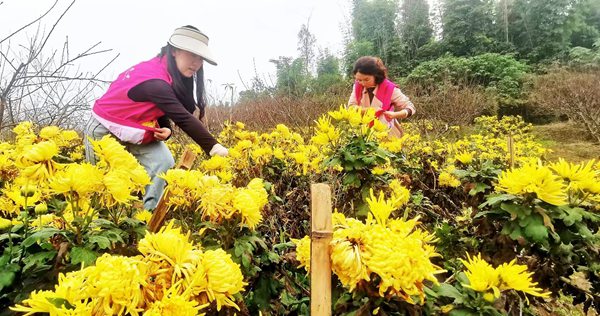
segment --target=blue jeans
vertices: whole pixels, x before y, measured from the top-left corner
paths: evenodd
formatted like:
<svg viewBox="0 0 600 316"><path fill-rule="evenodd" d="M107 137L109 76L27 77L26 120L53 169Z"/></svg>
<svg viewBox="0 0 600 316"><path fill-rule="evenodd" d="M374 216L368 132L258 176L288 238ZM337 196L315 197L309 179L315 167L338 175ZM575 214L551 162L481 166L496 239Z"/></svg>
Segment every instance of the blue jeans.
<svg viewBox="0 0 600 316"><path fill-rule="evenodd" d="M158 141L143 145L120 142L138 161L145 169L151 179L151 183L146 186L143 201L145 209L150 210L154 209L163 193L166 184L164 180L158 177L158 175L165 172L173 167L175 163L171 153L163 141ZM92 164L96 164L97 158L94 153L92 146L87 137L94 139L99 139L110 133L107 129L92 116L86 125L84 141L86 156L86 160Z"/></svg>

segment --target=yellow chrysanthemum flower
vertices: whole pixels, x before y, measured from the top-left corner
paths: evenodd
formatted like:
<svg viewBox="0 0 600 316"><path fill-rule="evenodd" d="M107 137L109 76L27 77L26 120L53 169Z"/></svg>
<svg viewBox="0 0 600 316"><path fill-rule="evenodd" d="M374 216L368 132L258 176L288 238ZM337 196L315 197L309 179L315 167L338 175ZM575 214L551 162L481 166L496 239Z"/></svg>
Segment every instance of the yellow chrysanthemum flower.
<svg viewBox="0 0 600 316"><path fill-rule="evenodd" d="M399 180L395 179L390 182L389 186L392 191L390 199L396 209L401 207L407 203L410 199L410 192L407 188L403 186Z"/></svg>
<svg viewBox="0 0 600 316"><path fill-rule="evenodd" d="M499 176L498 183L496 190L505 192L516 195L525 195L533 193L538 198L550 204L557 205L562 205L567 204L566 197L564 190L565 188L563 184L552 172L548 167L533 165L527 165L520 168L505 171Z"/></svg>
<svg viewBox="0 0 600 316"><path fill-rule="evenodd" d="M132 190L134 186L128 173L124 170L111 170L105 174L102 180L104 187L102 200L105 206L110 207L118 203L129 205L134 200L139 199L135 196L132 196Z"/></svg>
<svg viewBox="0 0 600 316"><path fill-rule="evenodd" d="M200 313L200 310L205 307L205 305L199 306L197 301L190 299L190 295L187 293L180 294L179 285L174 285L166 291L160 300L153 302L150 306L142 315L145 316L154 316L173 315L188 316L205 315L204 313Z"/></svg>
<svg viewBox="0 0 600 316"><path fill-rule="evenodd" d="M460 186L461 183L459 179L458 179L452 174L446 171L442 171L438 177L438 184L442 187L456 187Z"/></svg>
<svg viewBox="0 0 600 316"><path fill-rule="evenodd" d="M386 222L391 212L395 209L393 201L386 200L382 191L381 190L377 199L374 195L373 189L371 187L370 192L370 197L366 199L367 204L368 204L370 212L372 213L378 224L382 225L386 225Z"/></svg>
<svg viewBox="0 0 600 316"><path fill-rule="evenodd" d="M296 246L296 258L300 263L299 268L304 267L307 272L310 273L310 263L311 241L309 236L305 236L301 239L290 239Z"/></svg>
<svg viewBox="0 0 600 316"><path fill-rule="evenodd" d="M135 219L145 223L149 223L149 222L152 217L152 212L151 212L147 210L143 210L138 212L134 215Z"/></svg>
<svg viewBox="0 0 600 316"><path fill-rule="evenodd" d="M467 253L467 261L460 259L468 270L465 273L469 280L470 285L463 285L476 291L484 293L484 298L488 301L492 302L499 297L502 291L511 290L521 291L523 293L544 298L548 297L551 293L545 292L541 289L536 287L537 283L531 280L532 273L528 272L526 266L515 264L517 259L513 259L511 262L502 264L494 269L491 265L481 258L480 254L471 258ZM527 296L526 301L529 303Z"/></svg>
<svg viewBox="0 0 600 316"><path fill-rule="evenodd" d="M243 290L245 285L239 265L233 262L230 255L221 249L209 250L203 253L202 258L202 266L207 279L207 283L206 294L210 302L216 301L217 307L218 311L224 306L230 306L239 310L239 307L235 304L233 295Z"/></svg>
<svg viewBox="0 0 600 316"><path fill-rule="evenodd" d="M469 281L469 285L463 285L476 291L485 293L491 290L496 298L500 297L499 280L499 274L491 265L481 258L481 254L472 257L467 253L467 260L460 259L467 269L465 273Z"/></svg>
<svg viewBox="0 0 600 316"><path fill-rule="evenodd" d="M54 177L49 182L49 187L52 192L56 194L69 194L74 193L77 195L72 198L87 198L92 194L98 192L102 187L102 181L103 175L101 171L91 164L83 163L85 164L72 164L68 165L62 170L56 173Z"/></svg>
<svg viewBox="0 0 600 316"><path fill-rule="evenodd" d="M185 235L181 233L181 228L174 228L172 222L165 226L157 233L152 233L148 232L144 238L138 243L138 249L148 260L156 262L161 261L166 261L174 270L176 276L181 277L186 276L188 279L195 268L195 264L199 259L201 251L194 246L189 240L190 231Z"/></svg>
<svg viewBox="0 0 600 316"><path fill-rule="evenodd" d="M513 259L511 262L502 264L496 268L499 276L499 287L501 291L513 289L531 295L544 298L548 297L552 293L545 292L540 288L536 287L537 282L532 282L531 276L533 273L527 271L527 266L516 264L516 259Z"/></svg>
<svg viewBox="0 0 600 316"><path fill-rule="evenodd" d="M474 153L472 152L460 152L462 153L457 153L454 158L455 160L460 162L465 165L466 165L470 164L473 160L474 156Z"/></svg>

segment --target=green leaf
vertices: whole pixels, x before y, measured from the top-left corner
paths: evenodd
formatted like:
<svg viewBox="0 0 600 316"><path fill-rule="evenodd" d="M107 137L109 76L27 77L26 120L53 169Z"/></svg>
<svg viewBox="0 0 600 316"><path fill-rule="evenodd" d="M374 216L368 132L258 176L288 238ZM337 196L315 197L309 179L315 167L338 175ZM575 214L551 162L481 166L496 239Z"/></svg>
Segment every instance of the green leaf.
<svg viewBox="0 0 600 316"><path fill-rule="evenodd" d="M112 243L124 243L124 241L121 235L123 232L121 229L114 227L103 231L98 235L108 238L108 240Z"/></svg>
<svg viewBox="0 0 600 316"><path fill-rule="evenodd" d="M520 227L519 226L519 225L513 222L506 222L501 232L502 234L509 235L509 237L513 240L517 240L524 237Z"/></svg>
<svg viewBox="0 0 600 316"><path fill-rule="evenodd" d="M83 247L73 247L70 252L71 264L74 265L78 265L82 263L86 266L89 266L93 264L98 256L96 252Z"/></svg>
<svg viewBox="0 0 600 316"><path fill-rule="evenodd" d="M19 266L15 264L10 264L10 265L3 267L3 268L0 272L0 292L3 290L1 289L11 286L14 281L17 271L19 271Z"/></svg>
<svg viewBox="0 0 600 316"><path fill-rule="evenodd" d="M452 316L467 316L478 315L466 309L454 309L447 315Z"/></svg>
<svg viewBox="0 0 600 316"><path fill-rule="evenodd" d="M93 235L89 237L88 241L92 244L96 244L98 247L98 249L107 249L111 247L111 242L107 237L99 235Z"/></svg>
<svg viewBox="0 0 600 316"><path fill-rule="evenodd" d="M237 257L241 257L244 252L244 248L240 245L241 244L235 243L234 248L234 255Z"/></svg>
<svg viewBox="0 0 600 316"><path fill-rule="evenodd" d="M564 223L567 226L572 226L574 223L582 221L585 210L581 208L577 207L573 208L565 207L563 207L559 209L563 210L562 211L560 216L559 217Z"/></svg>
<svg viewBox="0 0 600 316"><path fill-rule="evenodd" d="M548 228L544 225L542 217L536 216L531 216L532 219L529 222L524 228L524 232L525 236L537 243L541 243L547 241L548 237Z"/></svg>
<svg viewBox="0 0 600 316"><path fill-rule="evenodd" d="M491 206L495 205L500 202L507 201L515 199L515 195L505 194L489 194L486 201L479 206L479 208L482 208L486 206Z"/></svg>
<svg viewBox="0 0 600 316"><path fill-rule="evenodd" d="M1 256L0 257L0 269L1 269L10 262L11 258L11 255L9 251L5 251L5 253Z"/></svg>
<svg viewBox="0 0 600 316"><path fill-rule="evenodd" d="M458 304L462 304L463 302L463 294L457 289L453 286L449 284L445 283L442 283L436 291L438 295L447 297L454 298L454 303Z"/></svg>
<svg viewBox="0 0 600 316"><path fill-rule="evenodd" d="M43 242L48 241L48 239L56 234L61 233L61 231L55 228L53 228L45 227L27 237L21 244L26 248L27 248L38 242Z"/></svg>
<svg viewBox="0 0 600 316"><path fill-rule="evenodd" d="M358 187L360 187L361 182L357 174L355 173L348 173L344 175L343 180L343 185Z"/></svg>
<svg viewBox="0 0 600 316"><path fill-rule="evenodd" d="M33 268L37 268L40 270L48 270L52 266L47 264L50 260L54 259L57 253L56 249L51 251L46 251L33 254L29 255L24 258L25 265L23 268L23 273L27 274L28 273L38 272Z"/></svg>
<svg viewBox="0 0 600 316"><path fill-rule="evenodd" d="M247 254L245 254L241 256L241 260L243 267L247 268L250 267L252 259L252 257L251 255L246 253Z"/></svg>
<svg viewBox="0 0 600 316"><path fill-rule="evenodd" d="M280 257L277 253L270 251L267 254L267 258L268 258L270 262L275 263L279 263L280 261Z"/></svg>
<svg viewBox="0 0 600 316"><path fill-rule="evenodd" d="M473 188L469 191L469 195L474 196L479 193L484 193L488 188L489 190L490 186L484 183L478 183L480 182L476 183L475 187Z"/></svg>
<svg viewBox="0 0 600 316"><path fill-rule="evenodd" d="M531 210L529 207L518 204L512 203L506 203L502 202L500 206L501 209L511 214L511 220L514 220L518 218L522 218L527 217L531 214Z"/></svg>

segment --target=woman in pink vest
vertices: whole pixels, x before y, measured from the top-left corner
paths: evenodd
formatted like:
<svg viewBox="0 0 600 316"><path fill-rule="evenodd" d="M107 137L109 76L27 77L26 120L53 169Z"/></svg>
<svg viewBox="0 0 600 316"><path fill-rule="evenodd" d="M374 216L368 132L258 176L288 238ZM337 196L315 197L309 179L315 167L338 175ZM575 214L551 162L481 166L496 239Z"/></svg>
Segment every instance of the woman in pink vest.
<svg viewBox="0 0 600 316"><path fill-rule="evenodd" d="M348 104L365 108L371 107L375 109L377 118L390 128L389 134L396 137L402 137L402 130L398 120L407 118L413 115L416 111L414 106L407 96L404 95L401 91L394 83L387 79L387 70L380 58L369 56L362 56L355 63L352 71L355 79L354 88L349 99Z"/></svg>
<svg viewBox="0 0 600 316"><path fill-rule="evenodd" d="M171 121L193 139L207 154L224 156L228 155L228 150L217 142L201 121L204 116L206 106L203 65L205 61L216 66L216 61L208 47L208 37L194 26L185 26L176 29L158 56L138 64L121 73L101 98L96 101L92 109L91 117L86 127L86 159L95 164L96 158L87 138L98 139L108 134L115 136L138 160L144 166L153 182L145 188L144 207L150 210L154 209L164 190L165 182L157 176L174 166L174 158L163 141L171 136ZM197 108L200 116L192 115Z"/></svg>

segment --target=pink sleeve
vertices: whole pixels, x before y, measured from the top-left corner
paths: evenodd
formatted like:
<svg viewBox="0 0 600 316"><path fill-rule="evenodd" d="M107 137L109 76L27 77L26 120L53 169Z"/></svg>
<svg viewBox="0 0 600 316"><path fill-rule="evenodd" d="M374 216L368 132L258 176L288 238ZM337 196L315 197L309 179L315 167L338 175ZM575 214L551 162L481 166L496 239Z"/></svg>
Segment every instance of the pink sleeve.
<svg viewBox="0 0 600 316"><path fill-rule="evenodd" d="M412 111L411 115L415 114L416 110L413 104L407 96L403 94L399 88L395 88L393 93L391 102L394 107L395 111L399 111L403 109L409 109Z"/></svg>

